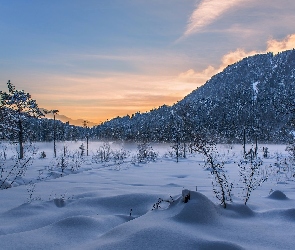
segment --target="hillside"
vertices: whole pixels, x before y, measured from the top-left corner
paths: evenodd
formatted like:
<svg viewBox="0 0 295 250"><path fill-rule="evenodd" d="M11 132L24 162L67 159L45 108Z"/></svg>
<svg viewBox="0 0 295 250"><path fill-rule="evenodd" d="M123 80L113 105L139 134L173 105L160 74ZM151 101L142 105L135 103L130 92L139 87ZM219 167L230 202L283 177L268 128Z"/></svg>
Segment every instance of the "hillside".
<svg viewBox="0 0 295 250"><path fill-rule="evenodd" d="M275 55L271 53L254 55L229 66L220 73L214 76L201 87L195 90L183 99L171 107L165 105L144 114L137 113L131 116L119 117L93 128L99 138L130 140L172 141L176 138L186 140L192 131L197 131L205 135L213 136L219 141L240 141L244 130L249 141L256 139L265 142L274 142L287 141L292 130L291 121L293 116L292 112L295 96L295 50L290 50Z"/></svg>

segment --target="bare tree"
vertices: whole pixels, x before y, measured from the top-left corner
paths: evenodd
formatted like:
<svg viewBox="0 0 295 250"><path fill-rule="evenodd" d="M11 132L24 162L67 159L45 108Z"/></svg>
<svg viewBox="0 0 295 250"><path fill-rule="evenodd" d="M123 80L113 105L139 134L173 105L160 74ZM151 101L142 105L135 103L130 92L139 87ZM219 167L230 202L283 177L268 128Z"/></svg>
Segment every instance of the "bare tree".
<svg viewBox="0 0 295 250"><path fill-rule="evenodd" d="M56 114L60 111L58 110L48 110L44 109L44 113L47 114L51 114L49 113L53 114L54 119L53 134L54 150L54 156L56 159Z"/></svg>
<svg viewBox="0 0 295 250"><path fill-rule="evenodd" d="M88 156L89 155L88 152L89 139L88 126L87 125L88 121L84 120L83 122L83 126L86 131L86 155Z"/></svg>

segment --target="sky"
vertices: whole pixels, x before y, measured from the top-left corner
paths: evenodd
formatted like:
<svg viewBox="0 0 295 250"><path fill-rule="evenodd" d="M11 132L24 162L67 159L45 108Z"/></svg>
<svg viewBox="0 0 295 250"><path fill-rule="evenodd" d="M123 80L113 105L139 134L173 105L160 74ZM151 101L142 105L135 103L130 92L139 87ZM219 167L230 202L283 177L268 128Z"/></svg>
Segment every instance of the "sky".
<svg viewBox="0 0 295 250"><path fill-rule="evenodd" d="M155 0L0 0L0 90L7 91L6 83L9 79L18 89L30 93L40 107L48 109L58 109L59 113L73 119L84 119L98 124L118 116L130 115L138 111L145 112L164 104L171 105L182 99L192 91L202 85L215 74L221 71L227 66L245 57L260 53L271 52L275 53L295 47L295 1L289 0Z"/></svg>

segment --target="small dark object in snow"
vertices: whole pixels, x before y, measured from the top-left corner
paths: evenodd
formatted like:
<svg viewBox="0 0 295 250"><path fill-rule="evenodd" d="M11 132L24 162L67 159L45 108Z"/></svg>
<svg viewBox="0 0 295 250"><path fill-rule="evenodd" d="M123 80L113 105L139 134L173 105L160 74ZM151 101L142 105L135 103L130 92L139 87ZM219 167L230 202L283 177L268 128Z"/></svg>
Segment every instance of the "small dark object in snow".
<svg viewBox="0 0 295 250"><path fill-rule="evenodd" d="M190 200L190 191L186 189L182 191L182 195L184 203L185 203L189 202L187 201Z"/></svg>
<svg viewBox="0 0 295 250"><path fill-rule="evenodd" d="M41 158L43 159L46 158L46 153L43 151L42 150L40 157Z"/></svg>
<svg viewBox="0 0 295 250"><path fill-rule="evenodd" d="M62 198L56 198L53 200L55 205L60 208L65 206L66 204L65 205L65 200Z"/></svg>

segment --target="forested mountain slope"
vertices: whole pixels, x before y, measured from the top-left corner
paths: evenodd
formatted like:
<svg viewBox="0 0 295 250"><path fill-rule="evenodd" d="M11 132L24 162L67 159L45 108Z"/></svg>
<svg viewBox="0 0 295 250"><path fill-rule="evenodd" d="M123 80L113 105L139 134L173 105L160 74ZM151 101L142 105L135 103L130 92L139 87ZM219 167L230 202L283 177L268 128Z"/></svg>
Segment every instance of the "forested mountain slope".
<svg viewBox="0 0 295 250"><path fill-rule="evenodd" d="M119 117L106 122L94 128L95 134L100 138L130 140L171 141L176 140L189 140L192 131L198 132L213 137L218 141L240 141L244 130L249 141L257 137L260 142L274 142L287 141L292 130L292 123L295 95L295 50L290 50L274 55L270 53L257 55L249 57L229 66L220 73L214 76L202 86L171 107L165 105L144 114L137 113L131 116Z"/></svg>

